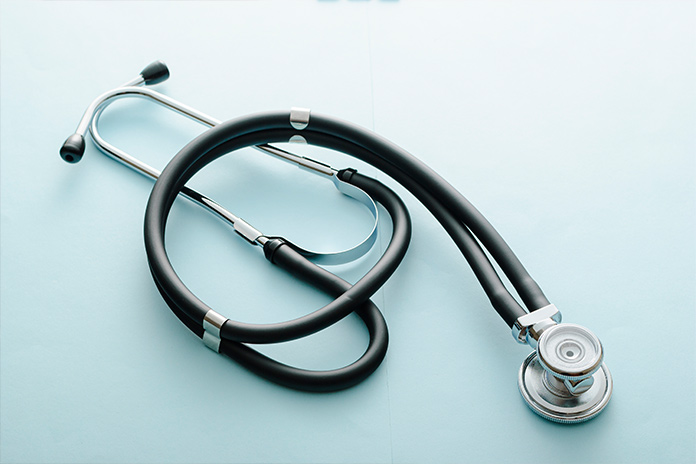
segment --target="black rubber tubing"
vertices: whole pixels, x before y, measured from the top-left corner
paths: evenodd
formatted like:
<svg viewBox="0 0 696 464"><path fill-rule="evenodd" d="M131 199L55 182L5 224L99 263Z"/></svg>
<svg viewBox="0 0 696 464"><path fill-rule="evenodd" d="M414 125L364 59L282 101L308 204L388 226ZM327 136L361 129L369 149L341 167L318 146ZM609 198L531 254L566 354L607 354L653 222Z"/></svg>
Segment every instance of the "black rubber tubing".
<svg viewBox="0 0 696 464"><path fill-rule="evenodd" d="M368 300L356 307L355 312L363 321L369 333L369 340L367 348L357 361L337 369L320 371L297 368L277 361L240 342L221 340L219 351L254 373L283 386L305 391L322 392L335 391L351 387L363 381L377 369L386 355L389 340L387 325L381 313L374 303ZM313 286L317 287L333 296L337 296L351 287L349 283L329 272L310 262L286 244L282 243L275 251L273 262L292 273L297 272L297 276L309 280ZM157 287L166 303L185 326L201 338L204 331L202 326L185 314L156 282Z"/></svg>
<svg viewBox="0 0 696 464"><path fill-rule="evenodd" d="M229 121L203 134L182 150L177 158L188 153L189 159L185 161L189 166L204 158L204 154L224 144L228 145L237 136L256 131L265 132L266 136L260 136L259 141L268 142L269 130L285 130L292 134L310 134L316 132L358 145L385 162L381 168L394 177L394 171L399 170L436 198L441 205L468 227L487 249L513 284L530 311L547 305L548 301L537 284L526 271L509 247L485 218L455 189L429 168L414 157L390 142L371 132L353 124L322 115L312 114L308 128L303 131L296 131L289 127L289 112L274 112L257 114ZM187 179L185 166L178 169L178 179L172 180L172 184L181 184L169 191L174 195ZM510 324L510 317L503 317ZM367 158L367 162L375 162Z"/></svg>
<svg viewBox="0 0 696 464"><path fill-rule="evenodd" d="M304 391L321 392L331 392L351 387L363 381L377 369L386 355L389 340L387 325L380 311L373 302L369 300L356 307L355 312L363 321L369 333L369 341L366 350L355 362L337 369L320 371L297 368L277 361L240 342L221 340L219 351L254 373L283 386ZM274 263L287 270L311 281L311 284L333 296L337 296L351 287L349 283L329 272L310 262L286 244L281 244L273 255ZM203 327L182 311L157 284L165 301L177 317L193 332L199 337L203 336Z"/></svg>
<svg viewBox="0 0 696 464"><path fill-rule="evenodd" d="M328 116L312 113L308 130L338 136L343 139L362 147L408 175L412 180L435 198L458 219L466 225L488 251L509 279L530 311L538 309L550 303L538 285L529 274L506 242L484 216L459 192L426 164L390 141L374 133L352 123ZM288 114L281 113L280 120ZM384 172L391 175L389 171Z"/></svg>
<svg viewBox="0 0 696 464"><path fill-rule="evenodd" d="M353 145L359 147L350 154L376 165L403 184L427 206L445 227L470 262L480 281L494 283L484 287L487 294L496 293L502 284L487 258L469 230L473 231L513 283L528 307L535 309L548 304L540 289L496 231L464 197L429 168L404 151L373 133L352 124L314 114L309 128L302 132L289 128L289 112L258 114L230 121L208 131L190 143L170 162L153 189L146 212L146 248L153 276L166 301L176 307L175 314L190 328L202 336L201 320L209 309L186 288L173 271L164 250L164 233L167 215L177 194L192 175L217 157L241 147L288 140L292 135L305 135L308 139L326 137L334 141L323 145ZM304 275L315 285L335 294L342 291L335 301L326 306L343 307L344 311L333 311L334 316L328 317L324 308L294 321L263 326L239 324L228 320L223 327L221 350L252 370L276 382L295 388L324 391L353 385L374 370L381 360L362 358L352 365L335 371L333 380L327 380L327 373L305 371L280 364L238 342L269 343L297 338L321 330L366 302L379 286L371 282L377 276L387 278L392 274L378 270L381 261L353 287L324 270L328 280L338 279L332 288L320 283L319 273L308 272ZM280 257L289 254L313 266L288 246L280 246L277 264L295 270L294 259L284 260ZM350 366L360 366L361 375L355 376ZM358 299L345 297L350 292L358 295ZM272 335L267 338L269 326L274 326ZM499 311L508 324L510 318ZM154 257L162 252L164 260ZM365 315L370 312L361 308L360 313ZM364 291L355 290L360 283Z"/></svg>
<svg viewBox="0 0 696 464"><path fill-rule="evenodd" d="M271 324L250 324L228 320L221 329L221 339L250 343L276 343L304 337L329 326L352 312L356 305L370 298L396 270L406 252L410 238L411 228L407 210L398 196L380 183L372 181L371 185L376 189L368 193L387 209L392 218L394 229L390 242L382 256L372 269L349 289L323 308L291 321ZM169 163L155 184L146 208L145 223L145 246L152 275L163 292L189 317L201 324L206 313L211 309L195 296L180 280L169 261L164 245L166 218L173 202L184 183L206 164L234 149L262 143L259 137L267 141L286 140L284 130L282 135L264 134L247 134L233 140L240 145L236 147L229 143L225 144L225 150L214 150L217 146L203 152L206 156L196 156L191 160L182 157L186 149L202 137L191 142ZM173 176L173 167L179 167L186 175L186 179L171 191L168 184L177 176ZM370 180L359 175L356 179Z"/></svg>
<svg viewBox="0 0 696 464"><path fill-rule="evenodd" d="M328 141L325 136L313 133L304 135L313 144L332 148L370 162L374 166L385 172L389 169L391 177L416 196L440 223L464 256L496 311L510 328L519 316L526 313L514 297L510 294L483 250L467 227L459 221L426 190L401 171L393 167L386 166L386 162L380 158L375 157L362 148L347 142L338 143L334 140ZM350 172L346 172L341 178L346 179Z"/></svg>
<svg viewBox="0 0 696 464"><path fill-rule="evenodd" d="M274 360L242 343L225 340L221 340L220 351L251 371L267 379L290 388L319 392L334 391L351 387L361 382L377 369L386 355L388 343L388 332L386 323L380 311L370 300L355 306L355 311L365 324L369 333L369 341L367 349L357 361L339 369L324 371L314 371L292 367ZM289 272L294 276L306 281L335 297L339 296L352 288L351 284L333 274L310 262L287 244L283 244L274 251L272 262Z"/></svg>
<svg viewBox="0 0 696 464"><path fill-rule="evenodd" d="M479 211L460 193L430 168L412 155L384 138L357 125L328 116L312 113L308 127L302 131L295 130L294 134L299 135L303 133L316 132L335 137L355 144L380 157L390 165L397 167L432 195L459 220L465 224L489 252L511 282L530 311L548 305L549 301L504 240ZM208 150L230 139L230 134L241 135L249 132L289 128L289 112L269 112L256 114L228 121L203 134L192 143L205 138L205 143L212 143Z"/></svg>
<svg viewBox="0 0 696 464"><path fill-rule="evenodd" d="M500 279L495 269L491 264L487 256L468 228L426 190L397 167L363 148L347 141L308 130L301 133L311 144L335 150L365 161L387 173L399 183L405 187L425 205L442 225L466 258L494 308L508 326L512 326L516 319L526 313L517 301L510 293ZM233 149L236 144L233 140L219 145L212 152L216 157L218 153L225 153ZM266 132L268 136L282 139L292 136L291 132L275 130ZM205 157L200 159L190 168L195 171L206 161ZM348 179L351 174L351 169L338 175L343 179Z"/></svg>
<svg viewBox="0 0 696 464"><path fill-rule="evenodd" d="M354 301L349 304L364 322L369 334L369 342L366 350L360 358L351 364L337 369L325 371L316 371L297 368L278 362L239 342L221 339L220 352L230 357L251 371L269 380L287 387L308 391L325 392L348 388L364 380L380 365L386 354L388 343L388 330L383 317L378 308L369 300L361 303ZM335 297L352 290L353 286L326 270L312 263L280 239L273 239L264 246L265 255L270 261L289 272L295 277L305 281ZM397 237L399 250L398 254L380 258L380 263L390 259L397 261L390 264L394 271L403 258L410 239L411 229L410 217L405 206L398 196L379 182L356 173L346 181L360 188L383 205L392 218L393 229L392 240ZM180 320L199 337L203 337L203 329L200 321L195 320L181 308L180 300L172 299L162 286L159 279L155 277L155 282L164 300ZM387 280L390 274L380 278Z"/></svg>

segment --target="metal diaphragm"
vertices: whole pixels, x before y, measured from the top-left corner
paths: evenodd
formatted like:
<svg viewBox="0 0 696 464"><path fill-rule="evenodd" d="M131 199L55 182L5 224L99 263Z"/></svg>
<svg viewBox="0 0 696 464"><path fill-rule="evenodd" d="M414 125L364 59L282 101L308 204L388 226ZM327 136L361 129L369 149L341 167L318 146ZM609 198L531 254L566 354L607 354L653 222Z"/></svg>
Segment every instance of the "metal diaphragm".
<svg viewBox="0 0 696 464"><path fill-rule="evenodd" d="M537 349L539 360L545 369L556 378L573 381L578 381L590 376L599 369L602 364L604 355L600 340L589 330L579 325L563 323L551 327L543 331L538 341Z"/></svg>
<svg viewBox="0 0 696 464"><path fill-rule="evenodd" d="M551 421L562 423L575 423L587 421L597 415L606 407L612 394L613 384L611 375L603 360L603 348L598 338L591 332L583 327L573 324L558 324L543 331L538 341L537 349L528 356L520 368L518 379L518 387L525 401L534 412Z"/></svg>

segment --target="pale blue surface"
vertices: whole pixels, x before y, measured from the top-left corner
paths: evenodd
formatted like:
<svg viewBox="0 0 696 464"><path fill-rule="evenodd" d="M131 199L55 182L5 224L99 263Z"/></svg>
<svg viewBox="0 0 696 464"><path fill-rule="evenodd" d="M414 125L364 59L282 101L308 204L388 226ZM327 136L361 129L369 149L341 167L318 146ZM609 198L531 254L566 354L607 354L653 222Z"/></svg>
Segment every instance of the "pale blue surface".
<svg viewBox="0 0 696 464"><path fill-rule="evenodd" d="M0 411L0 462L114 462L519 462L694 462L695 456L694 346L695 316L695 67L694 4L685 2L369 2L279 3L227 2L3 2L1 31L2 273ZM167 61L174 75L159 90L222 119L260 110L306 106L372 128L426 161L473 201L499 229L567 320L588 326L601 337L615 382L615 396L601 417L580 426L564 427L541 420L529 411L517 393L516 372L526 353L491 309L463 259L433 219L405 193L415 224L413 243L403 266L376 299L390 326L391 344L386 362L368 381L348 391L325 395L300 393L272 385L208 350L173 317L150 280L143 248L142 217L151 184L100 155L90 142L84 161L74 167L61 162L57 151L90 101L157 58ZM253 152L225 158L193 180L195 185L263 230L298 237L320 248L351 244L367 231L369 216L323 181ZM187 284L222 314L245 321L273 321L295 317L327 301L275 269L215 220L183 201L175 209L168 237L172 260ZM160 167L200 129L145 103L123 103L104 116L104 135ZM315 369L337 366L357 357L367 341L358 321L351 319L307 340L264 349L284 360ZM374 256L336 270L355 281ZM341 167L361 164L300 147Z"/></svg>

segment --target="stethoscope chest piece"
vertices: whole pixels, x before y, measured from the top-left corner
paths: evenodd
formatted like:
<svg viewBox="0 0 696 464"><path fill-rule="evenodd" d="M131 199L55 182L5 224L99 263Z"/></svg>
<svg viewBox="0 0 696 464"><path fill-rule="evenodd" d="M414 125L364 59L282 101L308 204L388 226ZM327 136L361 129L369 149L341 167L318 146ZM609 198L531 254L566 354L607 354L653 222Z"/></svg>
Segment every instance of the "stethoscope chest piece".
<svg viewBox="0 0 696 464"><path fill-rule="evenodd" d="M549 420L562 423L576 423L586 421L593 418L603 410L610 400L613 384L611 375L603 360L603 350L600 341L593 333L581 326L566 323L552 326L541 333L536 350L527 357L520 368L518 379L519 390L529 407L536 413Z"/></svg>

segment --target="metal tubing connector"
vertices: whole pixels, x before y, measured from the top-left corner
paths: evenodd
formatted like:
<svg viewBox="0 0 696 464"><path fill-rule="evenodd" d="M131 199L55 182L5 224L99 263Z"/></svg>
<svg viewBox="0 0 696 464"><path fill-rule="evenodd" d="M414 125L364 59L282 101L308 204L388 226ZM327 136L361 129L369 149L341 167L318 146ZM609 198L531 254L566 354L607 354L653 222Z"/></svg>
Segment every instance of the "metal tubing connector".
<svg viewBox="0 0 696 464"><path fill-rule="evenodd" d="M290 114L290 123L292 127L298 130L303 130L308 126L310 118L310 109L304 108L292 107Z"/></svg>
<svg viewBox="0 0 696 464"><path fill-rule="evenodd" d="M219 348L221 340L220 335L220 330L223 324L229 319L210 309L206 314L203 321L204 333L202 339L203 343L212 350L219 353Z"/></svg>
<svg viewBox="0 0 696 464"><path fill-rule="evenodd" d="M542 332L548 328L561 322L562 318L560 311L552 304L543 307L532 312L519 317L512 326L512 334L514 339L521 344L528 344L534 347Z"/></svg>

